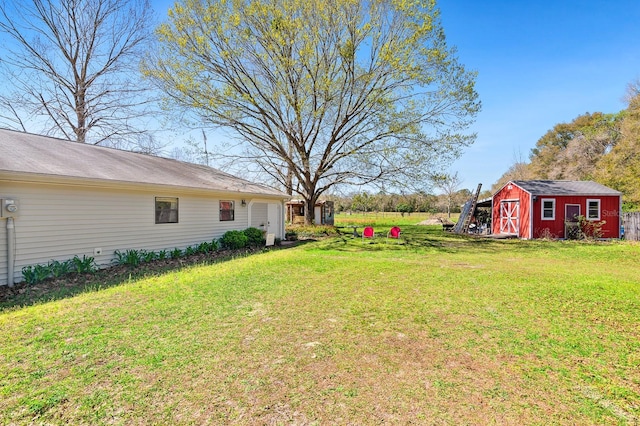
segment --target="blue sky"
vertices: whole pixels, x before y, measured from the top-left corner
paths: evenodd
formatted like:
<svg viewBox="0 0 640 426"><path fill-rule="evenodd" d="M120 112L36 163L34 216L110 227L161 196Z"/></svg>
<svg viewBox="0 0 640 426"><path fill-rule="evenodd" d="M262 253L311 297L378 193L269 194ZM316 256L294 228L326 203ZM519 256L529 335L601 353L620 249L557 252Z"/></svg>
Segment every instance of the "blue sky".
<svg viewBox="0 0 640 426"><path fill-rule="evenodd" d="M511 1L443 0L439 2L442 21L449 44L457 46L459 59L468 68L478 71L477 90L484 107L471 131L477 132L477 140L451 168L451 172L457 172L463 181L461 187L473 189L481 182L486 190L517 160L527 160L537 140L557 123L568 122L587 112L613 113L626 108L623 99L628 84L640 77L640 0L563 0Z"/></svg>
<svg viewBox="0 0 640 426"><path fill-rule="evenodd" d="M480 182L486 190L517 160L527 160L537 140L557 123L570 121L587 112L616 112L626 108L623 99L627 84L640 77L640 0L440 0L441 19L449 44L457 47L460 61L468 68L478 72L477 87L483 108L471 130L479 135L476 141L451 168L449 172L457 172L462 180L461 187L473 190ZM165 0L155 0L157 14L162 19L173 2Z"/></svg>

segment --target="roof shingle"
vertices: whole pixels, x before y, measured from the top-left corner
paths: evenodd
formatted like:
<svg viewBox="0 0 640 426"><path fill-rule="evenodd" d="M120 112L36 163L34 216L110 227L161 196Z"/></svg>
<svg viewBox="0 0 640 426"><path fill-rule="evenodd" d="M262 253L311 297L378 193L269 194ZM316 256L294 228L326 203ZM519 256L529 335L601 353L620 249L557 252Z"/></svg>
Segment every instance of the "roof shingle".
<svg viewBox="0 0 640 426"><path fill-rule="evenodd" d="M575 181L553 180L514 180L512 182L533 195L621 195L621 192L617 191L595 182L591 181Z"/></svg>
<svg viewBox="0 0 640 426"><path fill-rule="evenodd" d="M115 149L79 143L43 136L3 129L0 129L0 173L6 172L56 177L66 177L115 183L144 184L158 185L225 192L233 192L262 195L289 197L284 193L266 186L245 180L213 168L170 159Z"/></svg>

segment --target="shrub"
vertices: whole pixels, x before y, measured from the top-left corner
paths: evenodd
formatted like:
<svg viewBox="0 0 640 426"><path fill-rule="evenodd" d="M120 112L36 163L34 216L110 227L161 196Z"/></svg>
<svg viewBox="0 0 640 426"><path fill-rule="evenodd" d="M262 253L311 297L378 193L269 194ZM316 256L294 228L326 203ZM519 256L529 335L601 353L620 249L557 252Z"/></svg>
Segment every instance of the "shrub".
<svg viewBox="0 0 640 426"><path fill-rule="evenodd" d="M296 241L298 238L297 232L293 231L287 231L285 234L285 240L290 241Z"/></svg>
<svg viewBox="0 0 640 426"><path fill-rule="evenodd" d="M579 239L598 239L603 237L603 232L602 228L606 223L606 221L597 221L589 220L584 216L580 215L578 218L580 230Z"/></svg>
<svg viewBox="0 0 640 426"><path fill-rule="evenodd" d="M142 250L140 252L142 260L145 262L151 262L157 259L157 255L154 251L150 251Z"/></svg>
<svg viewBox="0 0 640 426"><path fill-rule="evenodd" d="M243 232L247 237L247 245L252 246L263 246L266 242L264 236L263 231L255 227L251 227L244 230Z"/></svg>
<svg viewBox="0 0 640 426"><path fill-rule="evenodd" d="M196 249L198 253L203 254L207 254L213 251L212 244L208 242L203 242L199 244Z"/></svg>
<svg viewBox="0 0 640 426"><path fill-rule="evenodd" d="M315 238L322 238L327 236L338 235L337 229L333 226L327 225L294 225L296 226L291 226L286 229L285 237L289 240L289 235L295 235L298 237L294 239Z"/></svg>
<svg viewBox="0 0 640 426"><path fill-rule="evenodd" d="M49 266L45 265L38 264L34 265L26 266L22 268L22 275L24 280L27 284L32 285L44 280L48 278L51 274L51 270Z"/></svg>
<svg viewBox="0 0 640 426"><path fill-rule="evenodd" d="M142 262L143 258L142 259L143 254L139 251L134 249L130 249L123 252L118 251L117 249L114 253L116 257L115 262L119 265L126 265L134 267L139 265Z"/></svg>
<svg viewBox="0 0 640 426"><path fill-rule="evenodd" d="M223 248L232 249L240 249L246 247L248 243L248 238L242 231L232 230L227 232L220 238L220 243Z"/></svg>
<svg viewBox="0 0 640 426"><path fill-rule="evenodd" d="M171 260L172 259L176 259L180 258L183 254L182 250L178 248L174 248L170 253Z"/></svg>
<svg viewBox="0 0 640 426"><path fill-rule="evenodd" d="M51 260L48 265L51 275L56 278L66 275L73 271L74 266L71 260L67 260L62 262L55 260Z"/></svg>
<svg viewBox="0 0 640 426"><path fill-rule="evenodd" d="M538 238L546 240L554 240L557 238L555 234L554 235L548 227L541 230L538 235Z"/></svg>
<svg viewBox="0 0 640 426"><path fill-rule="evenodd" d="M23 279L26 283L30 285L34 284L38 281L37 280L33 266L29 265L22 268L22 275Z"/></svg>
<svg viewBox="0 0 640 426"><path fill-rule="evenodd" d="M73 264L75 267L76 272L81 273L93 273L97 271L97 267L94 257L83 255L82 259L76 255L72 260Z"/></svg>

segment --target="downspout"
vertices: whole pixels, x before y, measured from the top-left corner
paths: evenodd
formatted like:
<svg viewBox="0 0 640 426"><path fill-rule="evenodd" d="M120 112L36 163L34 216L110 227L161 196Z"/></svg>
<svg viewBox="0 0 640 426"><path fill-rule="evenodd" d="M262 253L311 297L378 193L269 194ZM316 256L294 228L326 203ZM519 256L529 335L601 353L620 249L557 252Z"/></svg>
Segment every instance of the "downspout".
<svg viewBox="0 0 640 426"><path fill-rule="evenodd" d="M623 229L623 217L622 206L623 208L622 199L622 195L620 195L619 198L619 202L618 219L619 223L618 224L618 239L622 239L623 235L622 233Z"/></svg>
<svg viewBox="0 0 640 426"><path fill-rule="evenodd" d="M7 232L7 283L9 287L14 287L14 275L15 253L15 232L14 217L8 217L6 226Z"/></svg>
<svg viewBox="0 0 640 426"><path fill-rule="evenodd" d="M284 237L287 233L286 228L284 223L287 219L286 220L287 214L287 201L291 200L286 198L280 202L282 207L282 220L279 221L280 223L278 227L280 228L280 240L284 241ZM293 213L291 213L291 220L290 224L293 224ZM291 211L293 212L293 206L290 206Z"/></svg>

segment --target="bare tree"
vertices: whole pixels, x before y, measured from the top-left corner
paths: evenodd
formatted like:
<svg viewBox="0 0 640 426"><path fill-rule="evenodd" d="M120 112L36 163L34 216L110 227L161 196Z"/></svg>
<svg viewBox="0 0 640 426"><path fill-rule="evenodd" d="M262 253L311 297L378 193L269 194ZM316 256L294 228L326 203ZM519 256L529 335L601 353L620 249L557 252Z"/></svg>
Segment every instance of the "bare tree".
<svg viewBox="0 0 640 426"><path fill-rule="evenodd" d="M627 85L627 90L624 99L629 105L635 98L637 101L638 95L640 95L640 76L633 81Z"/></svg>
<svg viewBox="0 0 640 426"><path fill-rule="evenodd" d="M451 207L454 197L463 181L458 175L458 171L453 174L447 174L440 176L435 179L435 186L442 190L447 200L447 210L448 218L452 217L451 216Z"/></svg>
<svg viewBox="0 0 640 426"><path fill-rule="evenodd" d="M39 132L63 137L77 142L99 144L140 133L137 122L146 114L148 92L139 77L138 64L151 39L149 29L152 25L152 11L147 0L28 0L20 1L0 0L0 33L5 51L0 58L0 72L6 89L0 95L0 123L26 131L30 128L40 127Z"/></svg>
<svg viewBox="0 0 640 426"><path fill-rule="evenodd" d="M236 154L235 163L254 170L290 193L299 193L306 202L305 223L312 223L315 201L334 186L383 184L390 188L399 188L426 183L433 173L447 166L476 136L465 132L481 107L475 91L475 73L469 72L458 62L455 49L447 45L435 2L356 1L338 0L329 2L304 0L238 1L179 0L170 12L169 21L157 29L160 48L152 52L143 66L146 73L178 107L187 108L209 125L229 129L244 149Z"/></svg>

